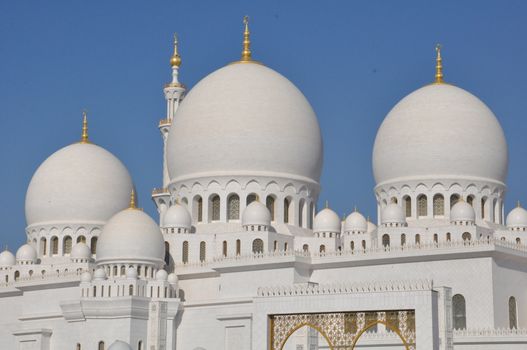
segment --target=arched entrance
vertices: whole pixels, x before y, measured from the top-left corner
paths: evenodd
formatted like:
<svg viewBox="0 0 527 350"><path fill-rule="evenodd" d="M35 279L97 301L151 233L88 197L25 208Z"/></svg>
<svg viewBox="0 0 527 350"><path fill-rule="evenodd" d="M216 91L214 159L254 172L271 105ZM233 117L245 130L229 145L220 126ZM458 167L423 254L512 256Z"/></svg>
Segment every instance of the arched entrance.
<svg viewBox="0 0 527 350"><path fill-rule="evenodd" d="M325 349L334 350L333 346L327 335L320 328L312 324L307 323L301 324L291 330L284 340L279 350L293 350L297 349L299 345L306 346L302 348L309 349L316 349L318 350L320 346ZM325 344L319 344L321 336L325 340Z"/></svg>
<svg viewBox="0 0 527 350"><path fill-rule="evenodd" d="M353 350L363 334L381 325L387 330L396 334L400 339L405 350L415 350L416 344L415 339L415 310L389 310L385 311L345 312L326 313L274 315L270 316L270 350L289 350L285 346L293 334L303 327L308 327L316 331L328 344L321 349L337 350L346 349ZM389 332L385 334L393 338L393 334Z"/></svg>

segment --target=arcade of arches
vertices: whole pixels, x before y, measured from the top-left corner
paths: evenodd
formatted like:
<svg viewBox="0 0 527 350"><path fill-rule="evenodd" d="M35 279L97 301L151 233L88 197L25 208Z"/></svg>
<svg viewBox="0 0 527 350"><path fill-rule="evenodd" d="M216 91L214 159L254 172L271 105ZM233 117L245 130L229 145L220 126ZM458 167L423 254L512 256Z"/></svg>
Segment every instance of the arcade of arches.
<svg viewBox="0 0 527 350"><path fill-rule="evenodd" d="M416 350L415 336L416 332L415 321L415 310L391 310L386 311L347 312L271 315L270 320L270 350L287 350L288 341L296 331L306 326L318 332L325 341L329 350L353 350L363 334L378 327L384 327L387 332L395 332L400 339L402 346L407 350Z"/></svg>

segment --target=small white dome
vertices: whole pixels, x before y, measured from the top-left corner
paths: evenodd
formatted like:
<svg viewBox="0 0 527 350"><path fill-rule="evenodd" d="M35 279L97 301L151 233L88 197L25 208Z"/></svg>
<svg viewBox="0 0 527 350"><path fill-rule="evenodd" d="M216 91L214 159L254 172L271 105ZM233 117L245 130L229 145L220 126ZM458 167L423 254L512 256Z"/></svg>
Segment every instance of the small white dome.
<svg viewBox="0 0 527 350"><path fill-rule="evenodd" d="M155 276L156 280L162 281L166 281L168 277L168 273L163 269L159 269L161 270L158 270Z"/></svg>
<svg viewBox="0 0 527 350"><path fill-rule="evenodd" d="M384 209L381 214L381 223L384 224L405 224L406 222L406 218L402 208L397 204L395 203L389 203Z"/></svg>
<svg viewBox="0 0 527 350"><path fill-rule="evenodd" d="M365 232L370 233L377 229L377 225L376 225L368 219L367 224L367 231Z"/></svg>
<svg viewBox="0 0 527 350"><path fill-rule="evenodd" d="M508 168L508 151L504 133L495 115L482 101L470 93L458 87L448 84L430 84L413 92L398 102L388 114L378 130L374 144L372 161L374 175L377 185L401 181L449 178L464 179L468 178L500 184L504 184Z"/></svg>
<svg viewBox="0 0 527 350"><path fill-rule="evenodd" d="M259 225L270 226L271 220L271 215L267 207L263 204L257 200L250 203L246 208L243 213L242 218L242 225L246 226L247 225Z"/></svg>
<svg viewBox="0 0 527 350"><path fill-rule="evenodd" d="M177 275L174 273L170 273L167 278L167 281L171 284L176 284L178 281Z"/></svg>
<svg viewBox="0 0 527 350"><path fill-rule="evenodd" d="M32 262L32 263L36 262L37 258L37 253L34 247L28 244L23 244L17 251L16 256L16 260L22 262Z"/></svg>
<svg viewBox="0 0 527 350"><path fill-rule="evenodd" d="M347 217L344 224L344 231L348 232L353 231L367 232L367 222L365 218L362 214L357 211L355 211L348 215Z"/></svg>
<svg viewBox="0 0 527 350"><path fill-rule="evenodd" d="M28 225L56 222L105 222L113 215L128 206L132 183L129 173L119 159L101 147L86 143L76 143L61 149L53 154L42 163L33 176L27 190L25 206L26 214L26 220Z"/></svg>
<svg viewBox="0 0 527 350"><path fill-rule="evenodd" d="M522 228L527 227L527 210L526 210L522 207L518 205L517 207L510 211L508 215L507 216L506 222L508 227L511 228Z"/></svg>
<svg viewBox="0 0 527 350"><path fill-rule="evenodd" d="M334 211L329 208L323 208L315 217L313 227L314 227L313 232L332 232L341 233L341 221L338 215Z"/></svg>
<svg viewBox="0 0 527 350"><path fill-rule="evenodd" d="M191 216L189 212L185 206L178 203L175 203L167 209L164 215L163 219L164 227L173 228L183 228L189 230L192 225L192 220Z"/></svg>
<svg viewBox="0 0 527 350"><path fill-rule="evenodd" d="M475 222L475 212L473 207L468 203L463 200L459 200L452 208L450 214L450 219L452 222L459 221L466 221Z"/></svg>
<svg viewBox="0 0 527 350"><path fill-rule="evenodd" d="M132 350L132 348L128 343L118 340L117 340L113 343L112 343L108 349L109 350Z"/></svg>
<svg viewBox="0 0 527 350"><path fill-rule="evenodd" d="M91 258L91 249L84 242L80 242L75 244L72 248L70 255L71 258L78 259L87 259Z"/></svg>
<svg viewBox="0 0 527 350"><path fill-rule="evenodd" d="M120 212L111 218L104 227L99 237L97 248L97 264L102 264L110 262L125 262L148 263L160 266L164 265L164 251L165 249L163 236L157 223L149 216L139 209L133 209L129 208Z"/></svg>
<svg viewBox="0 0 527 350"><path fill-rule="evenodd" d="M99 268L95 270L93 277L94 280L105 280L107 276L105 270L103 268Z"/></svg>
<svg viewBox="0 0 527 350"><path fill-rule="evenodd" d="M261 64L249 63L247 64L231 64L215 71L196 84L188 93L178 109L170 130L167 145L167 158L169 174L172 181L181 181L185 179L226 174L235 174L251 176L277 176L318 183L322 166L322 140L319 126L315 113L304 95L286 77Z"/></svg>
<svg viewBox="0 0 527 350"><path fill-rule="evenodd" d="M90 272L86 271L81 274L81 279L80 277L81 282L82 282L86 283L91 282L92 276Z"/></svg>
<svg viewBox="0 0 527 350"><path fill-rule="evenodd" d="M4 251L0 253L0 266L4 267L8 266L12 266L16 264L16 260L14 254L7 250L4 250Z"/></svg>
<svg viewBox="0 0 527 350"><path fill-rule="evenodd" d="M129 279L136 279L138 278L138 274L136 268L132 267L128 267L128 269L126 271L126 277Z"/></svg>

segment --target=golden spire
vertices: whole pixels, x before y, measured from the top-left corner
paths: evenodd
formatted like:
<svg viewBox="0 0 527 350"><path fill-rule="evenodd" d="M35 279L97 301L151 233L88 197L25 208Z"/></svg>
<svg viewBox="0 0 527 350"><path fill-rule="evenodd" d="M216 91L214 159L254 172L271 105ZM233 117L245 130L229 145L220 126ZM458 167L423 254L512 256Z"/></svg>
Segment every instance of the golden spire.
<svg viewBox="0 0 527 350"><path fill-rule="evenodd" d="M136 190L132 189L130 197L130 200L129 209L137 209L137 205L135 191Z"/></svg>
<svg viewBox="0 0 527 350"><path fill-rule="evenodd" d="M355 212L359 211L357 209L357 207L355 204L354 208L354 212Z"/></svg>
<svg viewBox="0 0 527 350"><path fill-rule="evenodd" d="M521 206L521 204L519 200L517 202L517 207L520 208Z"/></svg>
<svg viewBox="0 0 527 350"><path fill-rule="evenodd" d="M90 143L88 136L88 126L87 117L87 113L84 109L83 114L83 119L82 130L81 143Z"/></svg>
<svg viewBox="0 0 527 350"><path fill-rule="evenodd" d="M327 199L325 202L325 208L329 208L329 203Z"/></svg>
<svg viewBox="0 0 527 350"><path fill-rule="evenodd" d="M436 66L435 83L438 84L444 83L443 76L443 70L441 52L441 45L437 44L435 49L437 54L436 57Z"/></svg>
<svg viewBox="0 0 527 350"><path fill-rule="evenodd" d="M244 40L243 41L243 48L241 58L241 60L239 61L246 62L252 61L251 55L250 44L250 39L249 22L249 18L248 16L244 16L243 21L245 28L243 36Z"/></svg>
<svg viewBox="0 0 527 350"><path fill-rule="evenodd" d="M177 33L174 33L174 52L170 60L170 65L173 67L180 67L182 60L181 62L181 58L178 52L178 40Z"/></svg>

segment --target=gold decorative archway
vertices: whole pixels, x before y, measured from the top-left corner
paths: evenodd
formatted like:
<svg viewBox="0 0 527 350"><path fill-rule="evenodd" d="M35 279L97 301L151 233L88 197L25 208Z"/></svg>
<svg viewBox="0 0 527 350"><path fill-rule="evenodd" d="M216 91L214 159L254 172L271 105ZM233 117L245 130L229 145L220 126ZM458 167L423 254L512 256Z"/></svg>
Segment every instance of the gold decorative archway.
<svg viewBox="0 0 527 350"><path fill-rule="evenodd" d="M287 314L270 316L270 350L282 350L290 336L297 330L304 326L308 326L319 332L326 340L330 350L353 350L358 341L363 334L374 327L380 324L384 325L386 329L396 334L401 340L406 350L415 350L415 310L389 310L383 311L345 312L325 313Z"/></svg>

